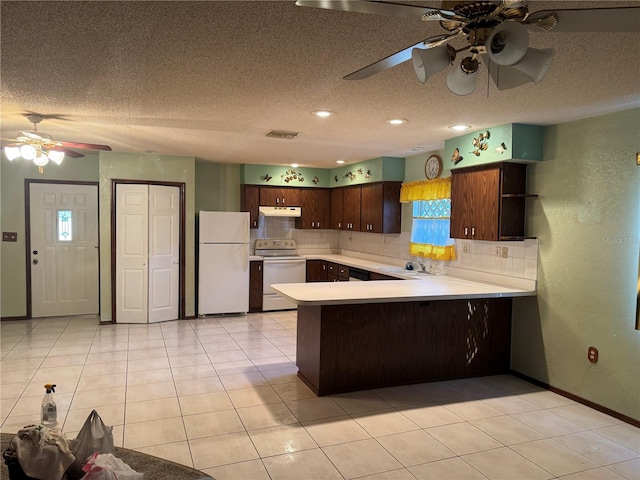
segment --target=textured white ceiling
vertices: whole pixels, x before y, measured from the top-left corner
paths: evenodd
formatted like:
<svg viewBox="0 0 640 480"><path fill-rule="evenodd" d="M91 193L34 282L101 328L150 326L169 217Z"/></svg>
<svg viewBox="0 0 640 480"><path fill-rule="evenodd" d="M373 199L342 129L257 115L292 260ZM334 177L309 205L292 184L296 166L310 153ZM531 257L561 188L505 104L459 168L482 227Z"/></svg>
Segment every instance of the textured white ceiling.
<svg viewBox="0 0 640 480"><path fill-rule="evenodd" d="M421 85L408 62L361 81L345 81L341 77L428 37L444 33L437 22L426 23L400 18L299 7L291 0L274 1L199 1L195 2L1 1L1 137L10 139L31 126L22 114L30 112L52 115L38 127L58 140L107 144L115 151L189 155L211 162L279 164L298 163L307 166L332 167L337 159L356 161L382 156L409 156L415 146L430 150L441 148L445 139L459 135L446 127L465 122L477 130L512 122L548 125L640 105L640 33L530 33L530 46L555 49L555 59L549 72L540 83L499 92L481 65L477 91L468 97L456 97L445 88L445 71ZM640 6L640 2L531 2L530 11L560 8ZM294 141L264 137L272 129L300 131ZM310 113L321 108L336 112L334 117L319 119ZM398 117L409 120L405 126L391 126L385 120ZM438 8L440 1L419 3Z"/></svg>

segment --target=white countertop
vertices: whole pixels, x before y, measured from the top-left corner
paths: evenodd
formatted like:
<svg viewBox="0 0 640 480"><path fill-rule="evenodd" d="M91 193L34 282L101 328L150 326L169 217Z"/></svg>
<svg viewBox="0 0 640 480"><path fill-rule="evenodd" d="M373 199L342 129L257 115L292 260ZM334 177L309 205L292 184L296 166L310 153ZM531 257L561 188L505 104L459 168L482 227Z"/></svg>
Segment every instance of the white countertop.
<svg viewBox="0 0 640 480"><path fill-rule="evenodd" d="M535 291L484 283L448 276L428 276L405 281L389 280L362 282L324 282L289 284L275 284L271 287L299 305L326 305L421 301L459 299L513 297L536 295Z"/></svg>

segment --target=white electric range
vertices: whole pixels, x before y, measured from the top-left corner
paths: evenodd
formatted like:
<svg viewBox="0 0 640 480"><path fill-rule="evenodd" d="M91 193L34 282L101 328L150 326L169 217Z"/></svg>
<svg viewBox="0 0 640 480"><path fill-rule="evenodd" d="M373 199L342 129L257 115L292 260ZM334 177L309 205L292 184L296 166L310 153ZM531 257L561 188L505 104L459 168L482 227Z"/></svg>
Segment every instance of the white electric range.
<svg viewBox="0 0 640 480"><path fill-rule="evenodd" d="M271 288L272 284L291 283L306 283L306 262L305 258L297 254L295 241L291 239L256 239L255 254L263 257L263 311L270 311L296 309L297 305Z"/></svg>

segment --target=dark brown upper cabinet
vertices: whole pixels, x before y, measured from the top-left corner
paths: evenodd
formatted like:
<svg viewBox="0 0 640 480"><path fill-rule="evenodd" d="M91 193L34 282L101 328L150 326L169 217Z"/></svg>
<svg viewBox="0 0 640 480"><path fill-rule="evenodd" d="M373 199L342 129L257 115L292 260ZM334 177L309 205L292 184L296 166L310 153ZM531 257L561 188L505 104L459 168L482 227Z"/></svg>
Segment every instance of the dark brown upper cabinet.
<svg viewBox="0 0 640 480"><path fill-rule="evenodd" d="M451 238L492 241L509 240L521 240L525 238L525 198L536 196L526 194L526 164L502 163L452 170L451 215Z"/></svg>

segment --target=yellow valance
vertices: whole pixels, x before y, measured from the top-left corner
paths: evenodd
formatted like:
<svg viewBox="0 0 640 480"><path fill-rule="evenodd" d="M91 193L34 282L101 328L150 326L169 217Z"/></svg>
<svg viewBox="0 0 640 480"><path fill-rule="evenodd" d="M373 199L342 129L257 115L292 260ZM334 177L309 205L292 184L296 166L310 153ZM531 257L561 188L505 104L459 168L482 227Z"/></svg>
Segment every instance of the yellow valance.
<svg viewBox="0 0 640 480"><path fill-rule="evenodd" d="M433 259L435 260L446 261L455 260L456 258L455 245L439 246L428 244L421 244L410 242L410 255Z"/></svg>
<svg viewBox="0 0 640 480"><path fill-rule="evenodd" d="M400 196L400 202L405 203L418 200L437 200L451 197L451 177L429 180L425 180L406 183L402 184Z"/></svg>

